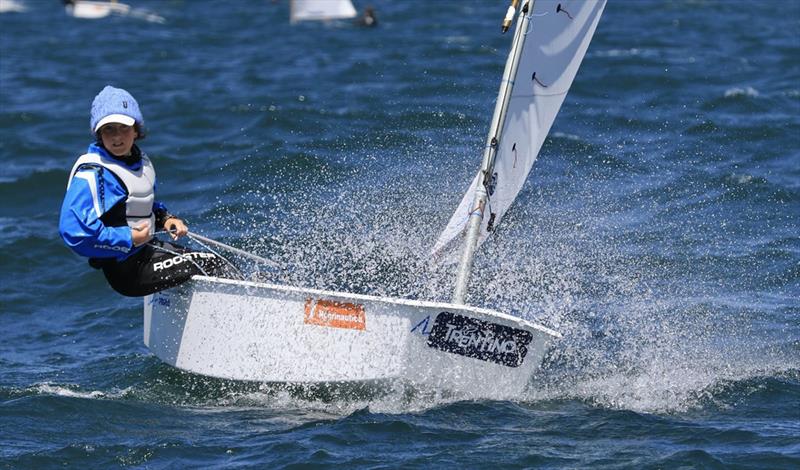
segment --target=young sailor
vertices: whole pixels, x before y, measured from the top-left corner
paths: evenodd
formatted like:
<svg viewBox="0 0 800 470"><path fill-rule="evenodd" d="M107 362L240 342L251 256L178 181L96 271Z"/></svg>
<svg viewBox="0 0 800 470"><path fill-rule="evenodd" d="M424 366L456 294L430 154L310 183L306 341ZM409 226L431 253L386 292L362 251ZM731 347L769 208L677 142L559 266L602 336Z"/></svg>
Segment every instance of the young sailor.
<svg viewBox="0 0 800 470"><path fill-rule="evenodd" d="M192 251L182 246L154 238L154 231L167 230L174 241L188 233L188 228L182 220L169 213L165 205L155 199L155 171L150 160L134 142L144 138L144 121L137 102L128 92L122 89L106 86L94 99L91 107L90 128L96 139L73 166L61 209L59 228L60 234L66 245L79 255L88 258L90 266L102 269L108 282L113 289L125 296L143 296L178 285L196 274L223 276L229 271L226 261L212 253Z"/></svg>
<svg viewBox="0 0 800 470"><path fill-rule="evenodd" d="M377 26L377 19L374 7L368 5L365 9L362 16L355 21L356 25L361 26L369 27L373 27Z"/></svg>

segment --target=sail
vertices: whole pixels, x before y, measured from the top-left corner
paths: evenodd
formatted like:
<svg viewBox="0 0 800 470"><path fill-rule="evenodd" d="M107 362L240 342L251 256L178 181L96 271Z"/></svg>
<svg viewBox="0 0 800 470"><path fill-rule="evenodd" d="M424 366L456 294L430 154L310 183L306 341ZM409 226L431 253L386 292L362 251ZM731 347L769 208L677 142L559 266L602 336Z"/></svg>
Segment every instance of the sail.
<svg viewBox="0 0 800 470"><path fill-rule="evenodd" d="M357 12L350 0L291 0L290 7L290 21L293 23L300 21L311 20L329 20L353 18L357 16Z"/></svg>
<svg viewBox="0 0 800 470"><path fill-rule="evenodd" d="M605 6L606 0L537 0L533 2L533 11L529 13L530 25L525 37L516 76L510 81L513 85L502 130L499 134L498 146L491 182L488 188L489 196L478 239L479 245L496 226L516 198L532 167L580 66ZM477 187L484 181L479 171L445 229L439 237L432 250L437 255L453 240L465 231Z"/></svg>
<svg viewBox="0 0 800 470"><path fill-rule="evenodd" d="M0 0L0 13L25 12L27 9L26 5L16 0Z"/></svg>

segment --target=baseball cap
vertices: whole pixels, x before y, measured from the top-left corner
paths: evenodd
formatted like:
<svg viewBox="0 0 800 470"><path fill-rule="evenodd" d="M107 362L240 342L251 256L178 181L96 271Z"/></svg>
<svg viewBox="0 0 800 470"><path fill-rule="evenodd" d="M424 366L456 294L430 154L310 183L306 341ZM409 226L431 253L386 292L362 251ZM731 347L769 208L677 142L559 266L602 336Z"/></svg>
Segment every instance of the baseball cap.
<svg viewBox="0 0 800 470"><path fill-rule="evenodd" d="M130 93L123 89L117 88L110 86L106 86L94 99L91 106L90 127L92 133L96 133L101 127L109 123L120 123L124 125L131 126L137 123L143 128L144 121L137 102Z"/></svg>

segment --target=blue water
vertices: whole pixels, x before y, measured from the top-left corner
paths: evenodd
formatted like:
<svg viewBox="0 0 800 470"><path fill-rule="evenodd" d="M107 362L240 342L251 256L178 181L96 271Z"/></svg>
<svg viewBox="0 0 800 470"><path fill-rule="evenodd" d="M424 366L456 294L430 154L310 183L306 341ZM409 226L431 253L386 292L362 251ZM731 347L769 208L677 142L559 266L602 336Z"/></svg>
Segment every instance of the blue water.
<svg viewBox="0 0 800 470"><path fill-rule="evenodd" d="M375 1L380 27L365 30L346 23L289 25L287 2L143 0L128 2L165 18L162 24L141 16L83 20L67 17L56 0L21 0L29 10L0 16L0 468L260 468L326 466L349 468L800 468L800 3L666 0L610 1L573 87L519 199L477 257L470 303L515 313L563 332L526 392L512 400L468 400L431 390L282 386L222 381L185 373L162 364L142 344L142 301L117 296L100 275L62 246L55 226L69 168L89 142L88 110L92 97L107 83L130 90L142 106L149 135L141 144L157 165L160 197L196 231L282 262L279 282L408 298L448 300L454 280L451 266L429 266L427 253L478 166L510 37L498 34L506 1Z"/></svg>

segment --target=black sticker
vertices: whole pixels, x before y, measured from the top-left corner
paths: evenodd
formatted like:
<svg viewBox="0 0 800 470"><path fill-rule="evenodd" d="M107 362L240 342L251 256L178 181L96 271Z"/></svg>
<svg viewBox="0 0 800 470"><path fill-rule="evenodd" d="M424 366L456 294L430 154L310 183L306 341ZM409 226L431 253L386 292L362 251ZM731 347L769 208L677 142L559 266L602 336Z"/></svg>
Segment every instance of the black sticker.
<svg viewBox="0 0 800 470"><path fill-rule="evenodd" d="M527 331L503 325L488 322L448 312L441 312L437 316L427 341L428 346L444 351L481 360L493 362L511 367L517 367L521 365L528 351L527 347L532 340L532 334Z"/></svg>

